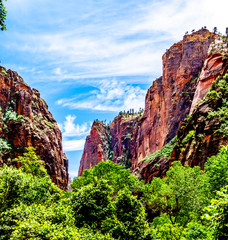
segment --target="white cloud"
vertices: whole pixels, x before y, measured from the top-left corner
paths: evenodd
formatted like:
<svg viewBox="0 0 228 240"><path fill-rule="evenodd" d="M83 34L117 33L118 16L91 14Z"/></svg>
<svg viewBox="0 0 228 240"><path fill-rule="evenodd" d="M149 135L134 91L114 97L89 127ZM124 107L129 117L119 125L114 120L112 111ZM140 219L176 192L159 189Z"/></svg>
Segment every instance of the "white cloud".
<svg viewBox="0 0 228 240"><path fill-rule="evenodd" d="M112 111L117 112L123 110L128 110L132 108L136 110L140 108L144 108L144 104L146 91L142 89L138 86L134 87L123 82L119 82L114 79L112 80L102 80L99 85L97 90L90 91L87 98L80 100L77 97L68 99L61 99L57 101L57 104L66 107L73 109L89 109L101 111ZM69 123L69 130L71 125L72 117L68 119Z"/></svg>
<svg viewBox="0 0 228 240"><path fill-rule="evenodd" d="M76 120L76 116L74 115L68 115L64 118L67 119L62 123L58 123L58 125L62 132L63 138L63 150L66 151L74 151L83 150L85 141L85 137L89 134L92 123L90 122L91 123L86 122L81 124L75 124L74 121Z"/></svg>
<svg viewBox="0 0 228 240"><path fill-rule="evenodd" d="M91 124L89 124L86 122L80 125L79 124L75 124L74 121L76 118L76 116L68 115L66 117L66 122L65 120L62 126L63 132L63 137L70 137L77 136L88 135L90 130Z"/></svg>
<svg viewBox="0 0 228 240"><path fill-rule="evenodd" d="M85 141L84 139L78 140L67 140L63 139L63 150L67 152L68 151L74 151L83 150L84 148Z"/></svg>
<svg viewBox="0 0 228 240"><path fill-rule="evenodd" d="M89 1L88 5L81 2L70 0L62 6L62 1L58 0L54 2L39 0L35 3L27 0L15 0L17 4L10 1L6 2L9 15L19 27L10 32L10 39L4 40L4 47L23 52L28 59L28 55L37 62L43 63L42 61L46 58L50 70L55 76L51 77L46 69L38 74L38 79L61 80L68 81L73 79L78 82L83 82L85 78L98 78L135 75L160 75L161 71L161 57L165 50L172 43L181 39L185 31L191 31L193 28L198 29L205 25L210 29L217 25L219 30L224 32L226 26L227 10L227 0L219 0L215 3L211 0L193 0L189 1L185 0L129 1L101 1L97 2ZM32 21L32 32L31 29L31 23L25 21ZM21 18L21 14L27 12ZM22 29L20 24L24 24ZM39 4L42 8L37 7ZM24 28L25 30L19 31Z"/></svg>

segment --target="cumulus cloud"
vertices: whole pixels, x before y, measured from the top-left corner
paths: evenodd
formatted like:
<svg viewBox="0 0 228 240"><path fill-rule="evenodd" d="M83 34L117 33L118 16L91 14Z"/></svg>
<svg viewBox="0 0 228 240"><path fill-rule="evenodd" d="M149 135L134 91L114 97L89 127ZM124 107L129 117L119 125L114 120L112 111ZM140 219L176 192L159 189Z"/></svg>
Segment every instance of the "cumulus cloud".
<svg viewBox="0 0 228 240"><path fill-rule="evenodd" d="M69 137L85 135L89 134L89 132L91 124L89 124L86 122L80 125L79 124L75 124L74 121L76 118L76 116L68 115L66 117L66 121L64 121L64 123L62 127L63 131L63 136L65 137Z"/></svg>
<svg viewBox="0 0 228 240"><path fill-rule="evenodd" d="M132 86L127 84L123 82L119 82L114 79L112 80L102 80L96 90L91 91L88 93L88 97L81 100L76 97L68 99L61 99L57 101L57 104L66 107L73 109L89 109L101 111L112 111L117 112L123 110L128 110L132 108L136 110L140 108L144 108L144 104L146 91L142 89L138 86Z"/></svg>
<svg viewBox="0 0 228 240"><path fill-rule="evenodd" d="M89 122L85 122L81 124L77 124L75 123L76 117L75 115L68 115L64 118L67 119L62 123L58 123L58 125L62 132L63 138L63 150L66 151L74 151L83 150L85 141L85 137L89 134L91 125L93 123Z"/></svg>

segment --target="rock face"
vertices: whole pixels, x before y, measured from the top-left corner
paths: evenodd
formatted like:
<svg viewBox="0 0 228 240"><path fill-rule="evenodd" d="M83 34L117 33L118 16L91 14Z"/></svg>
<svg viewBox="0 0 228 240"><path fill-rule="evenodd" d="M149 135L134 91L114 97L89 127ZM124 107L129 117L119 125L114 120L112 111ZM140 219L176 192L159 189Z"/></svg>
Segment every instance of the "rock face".
<svg viewBox="0 0 228 240"><path fill-rule="evenodd" d="M160 170L153 169L153 167L139 162L149 155L159 150L171 140L177 133L183 121L190 110L194 94L198 83L197 79L203 66L204 62L208 56L208 50L210 45L216 36L205 29L202 29L189 35L185 35L181 41L173 45L163 56L163 75L153 82L147 93L145 101L145 110L142 116L138 116L136 122L132 123L130 118L124 120L120 118L115 119L111 124L110 137L110 151L113 151L113 157L111 159L128 167L133 171L136 169L145 169L142 175L149 179L148 175L155 176ZM82 158L81 162L84 165L86 161L88 166L93 167L91 158ZM128 154L125 156L131 161L126 163L121 157L126 149ZM168 160L163 158L164 168L168 165ZM127 133L132 141L127 141L126 137ZM135 127L129 127L127 131L123 130L130 125ZM210 85L208 82L207 87ZM161 171L159 174L162 175Z"/></svg>
<svg viewBox="0 0 228 240"><path fill-rule="evenodd" d="M185 35L183 40L173 45L163 56L163 76L155 81L147 93L145 103L145 111L142 120L137 141L138 157L138 162L150 154L160 149L176 135L181 123L190 109L196 86L196 80L205 60L207 56L208 49L213 39L213 35L208 30L204 29L196 32L190 35Z"/></svg>
<svg viewBox="0 0 228 240"><path fill-rule="evenodd" d="M223 55L221 54L211 54L207 59L204 64L203 68L199 77L198 80L197 88L194 97L193 102L191 107L190 114L192 114L193 110L196 106L199 101L203 99L203 98L207 93L212 83L221 72L221 71L223 67L223 60L222 62Z"/></svg>
<svg viewBox="0 0 228 240"><path fill-rule="evenodd" d="M109 127L104 124L100 121L95 121L91 128L90 134L86 140L78 174L80 176L85 169L89 169L97 164L101 161L111 160L119 164L125 165L127 168L131 167L131 161L128 161L136 156L137 152L136 145L136 140L139 120L141 116L140 114L132 115L122 114L115 118Z"/></svg>
<svg viewBox="0 0 228 240"><path fill-rule="evenodd" d="M0 100L0 167L4 163L11 164L8 158L14 158L23 153L26 147L33 147L36 149L36 153L45 161L45 166L49 175L51 176L52 181L56 183L60 188L65 189L67 188L68 180L68 161L62 150L62 136L55 120L48 110L48 106L42 98L37 90L30 88L16 72L10 70L6 71L3 67L0 67L0 92L1 90Z"/></svg>
<svg viewBox="0 0 228 240"><path fill-rule="evenodd" d="M227 68L227 61L225 61L227 54L228 56L227 39L219 36L217 36L213 44L210 45L209 51L209 55L205 62L200 75L197 81L197 87L192 104L190 112L191 115L193 111L199 101L202 100L207 93L212 84L212 83L217 77L217 76L225 73Z"/></svg>
<svg viewBox="0 0 228 240"><path fill-rule="evenodd" d="M109 157L110 150L109 149L109 142L108 127L100 121L95 121L92 126L91 129L90 134L91 135L87 136L86 140L82 157L80 162L80 166L78 174L78 176L81 176L82 172L86 169L88 169L94 166L100 162L103 161L107 161ZM86 160L89 159L89 161Z"/></svg>
<svg viewBox="0 0 228 240"><path fill-rule="evenodd" d="M181 161L183 165L188 165L192 167L198 165L203 169L206 161L208 157L212 156L217 154L222 145L228 145L228 123L227 119L228 107L227 103L228 95L228 72L226 67L225 75L219 77L213 84L211 90L207 94L203 100L203 101L199 103L193 111L191 116L184 121L181 128L178 133L177 140L177 144L174 148L171 155L171 161L177 160ZM227 58L224 62L228 62Z"/></svg>

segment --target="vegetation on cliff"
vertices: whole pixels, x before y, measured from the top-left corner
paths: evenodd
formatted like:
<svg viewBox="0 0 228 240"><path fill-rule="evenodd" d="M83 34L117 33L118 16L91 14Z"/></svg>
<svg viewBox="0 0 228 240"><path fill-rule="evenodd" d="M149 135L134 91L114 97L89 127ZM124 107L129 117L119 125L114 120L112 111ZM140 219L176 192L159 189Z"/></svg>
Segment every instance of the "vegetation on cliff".
<svg viewBox="0 0 228 240"><path fill-rule="evenodd" d="M1 31L2 31L6 30L5 19L6 21L6 16L7 12L5 6L3 5L3 1L5 0L0 0L0 27Z"/></svg>
<svg viewBox="0 0 228 240"><path fill-rule="evenodd" d="M223 147L217 155L210 158L204 172L197 167L191 168L187 166L183 166L178 162L174 162L165 179L154 178L151 183L144 184L131 174L129 170L112 162L101 162L92 169L85 170L81 177L74 179L72 186L73 192L65 192L52 183L44 168L40 158L35 155L34 149L28 149L27 153L14 161L23 162L23 167L18 169L4 165L0 172L0 240L13 239L112 239L146 239L150 240L155 239L159 240L178 239L186 240L195 239L207 239L214 240L227 238L227 217L228 195L227 191L228 181L227 175L228 169L228 147Z"/></svg>
<svg viewBox="0 0 228 240"><path fill-rule="evenodd" d="M228 75L227 73L222 76L219 76L216 81L214 81L210 89L207 94L197 105L192 114L187 117L183 123L178 133L177 138L177 143L172 153L171 157L172 161L179 160L184 164L191 166L199 165L203 169L207 158L211 156L216 154L222 145L228 145L228 105L227 101L228 97Z"/></svg>

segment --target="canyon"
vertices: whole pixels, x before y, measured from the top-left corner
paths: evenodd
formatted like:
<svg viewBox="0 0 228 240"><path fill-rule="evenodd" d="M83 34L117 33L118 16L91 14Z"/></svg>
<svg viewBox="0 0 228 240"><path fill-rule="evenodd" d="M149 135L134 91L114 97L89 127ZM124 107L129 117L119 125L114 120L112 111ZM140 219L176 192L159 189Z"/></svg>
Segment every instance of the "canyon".
<svg viewBox="0 0 228 240"><path fill-rule="evenodd" d="M87 137L81 161L78 175L81 176L84 170L92 167L102 161L111 160L128 168L141 179L149 182L155 176L163 177L174 159L182 161L183 164L189 164L190 160L186 161L177 154L177 148L173 144L174 149L170 160L170 156L160 157L156 157L151 161L144 161L147 157L160 150L169 143L176 135L180 135L179 131L185 118L189 113L193 115L198 103L204 98L212 84L219 75L224 75L227 71L227 64L226 60L227 52L227 39L219 36L205 29L200 30L184 36L181 41L172 45L162 57L163 65L163 73L161 77L155 80L146 95L145 102L145 109L143 113L137 114L120 113L112 122L109 127L100 121L96 121L92 124L90 135ZM210 149L205 155L205 157L217 152L221 144L227 142L223 139L216 149L210 153ZM199 165L203 168L204 159L189 165Z"/></svg>

